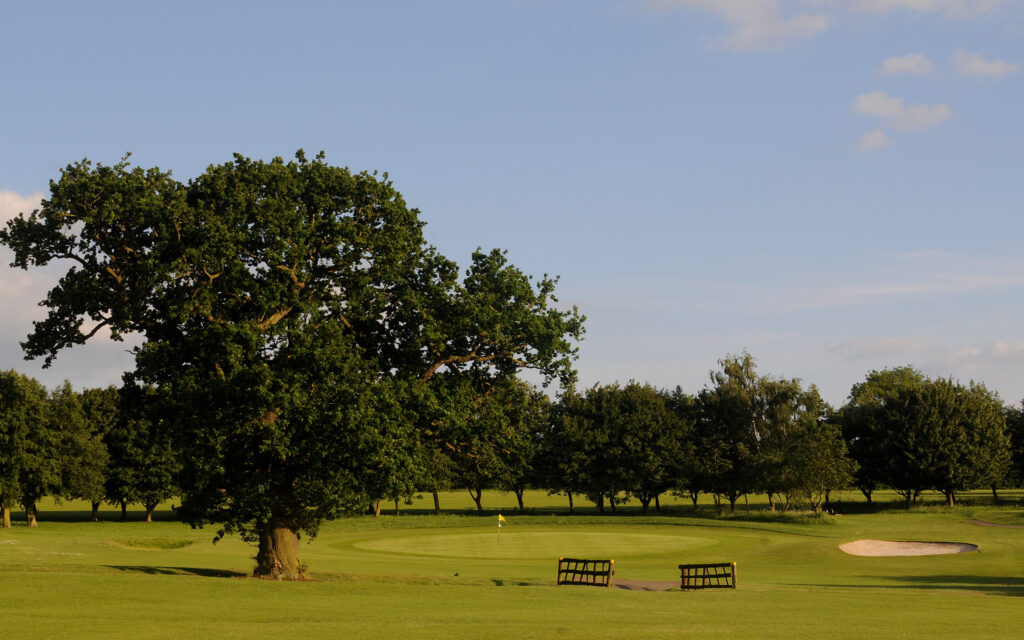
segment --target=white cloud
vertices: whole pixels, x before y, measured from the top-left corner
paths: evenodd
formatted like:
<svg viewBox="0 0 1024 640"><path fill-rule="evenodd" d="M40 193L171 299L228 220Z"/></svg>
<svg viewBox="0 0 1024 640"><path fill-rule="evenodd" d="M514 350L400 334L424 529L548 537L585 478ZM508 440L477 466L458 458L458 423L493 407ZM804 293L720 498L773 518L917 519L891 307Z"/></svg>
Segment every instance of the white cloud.
<svg viewBox="0 0 1024 640"><path fill-rule="evenodd" d="M874 92L861 95L857 97L852 108L857 112L884 119L890 127L900 131L910 131L933 127L952 117L952 112L949 106L945 104L929 105L904 105L902 98L892 97L885 92Z"/></svg>
<svg viewBox="0 0 1024 640"><path fill-rule="evenodd" d="M855 11L874 13L886 13L896 10L903 10L921 13L942 13L952 17L991 13L1011 0L855 0L850 4Z"/></svg>
<svg viewBox="0 0 1024 640"><path fill-rule="evenodd" d="M884 75L894 75L903 74L924 75L934 70L934 65L931 60L921 54L908 54L904 56L888 58L883 63L880 73Z"/></svg>
<svg viewBox="0 0 1024 640"><path fill-rule="evenodd" d="M1016 366L1024 365L1024 342L1013 342L1000 340L995 342L978 346L973 346L958 350L950 358L950 362L968 369L975 369L984 365L997 364Z"/></svg>
<svg viewBox="0 0 1024 640"><path fill-rule="evenodd" d="M872 132L868 133L861 137L856 146L857 150L862 151L871 151L880 149L889 145L892 142L881 128Z"/></svg>
<svg viewBox="0 0 1024 640"><path fill-rule="evenodd" d="M12 191L4 190L0 189L0 225L22 213L29 213L33 210L39 207L43 196L40 192L29 196L22 196Z"/></svg>
<svg viewBox="0 0 1024 640"><path fill-rule="evenodd" d="M992 78L997 78L1016 73L1020 70L1021 65L1007 62L999 59L987 60L980 54L968 52L962 49L958 49L951 55L951 61L955 72L961 75Z"/></svg>
<svg viewBox="0 0 1024 640"><path fill-rule="evenodd" d="M796 41L808 39L830 27L832 20L826 15L803 13L785 18L779 0L647 0L645 4L654 9L695 9L715 14L725 20L734 30L713 42L716 46L735 51L765 51L781 49Z"/></svg>

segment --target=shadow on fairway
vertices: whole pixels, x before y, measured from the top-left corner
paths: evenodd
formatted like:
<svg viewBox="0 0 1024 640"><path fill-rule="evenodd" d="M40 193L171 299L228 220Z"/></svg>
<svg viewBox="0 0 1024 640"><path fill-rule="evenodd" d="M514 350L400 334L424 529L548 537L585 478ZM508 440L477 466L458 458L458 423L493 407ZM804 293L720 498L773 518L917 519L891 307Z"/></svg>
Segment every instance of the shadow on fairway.
<svg viewBox="0 0 1024 640"><path fill-rule="evenodd" d="M78 523L89 523L91 519L91 511L85 510L38 510L37 517L41 527L47 522ZM106 509L98 511L98 522L145 522L145 511L128 510L128 521L123 521L120 511ZM181 521L173 510L154 510L153 517L153 522L176 522ZM25 516L24 511L11 511L13 524L25 524Z"/></svg>
<svg viewBox="0 0 1024 640"><path fill-rule="evenodd" d="M1024 578L1009 576L976 576L954 575L933 575L931 576L909 576L893 578L895 580L911 583L914 588L933 589L967 590L978 591L998 595L1024 597Z"/></svg>
<svg viewBox="0 0 1024 640"><path fill-rule="evenodd" d="M902 588L936 590L974 591L990 595L1017 597L1024 597L1024 578L1014 577L947 575L919 576L891 576L886 579L903 583L898 585L868 584L855 585L851 584L819 584L803 583L798 586L811 587L822 587L852 589L897 589ZM861 576L868 580L878 580L880 576Z"/></svg>
<svg viewBox="0 0 1024 640"><path fill-rule="evenodd" d="M491 579L491 582L496 586L502 587L505 586L537 586L528 582L514 581L508 581L500 579Z"/></svg>
<svg viewBox="0 0 1024 640"><path fill-rule="evenodd" d="M244 573L227 570L220 570L203 568L187 567L149 566L113 565L106 565L107 567L126 572L137 572L152 575L190 575L215 578L230 578L249 577Z"/></svg>

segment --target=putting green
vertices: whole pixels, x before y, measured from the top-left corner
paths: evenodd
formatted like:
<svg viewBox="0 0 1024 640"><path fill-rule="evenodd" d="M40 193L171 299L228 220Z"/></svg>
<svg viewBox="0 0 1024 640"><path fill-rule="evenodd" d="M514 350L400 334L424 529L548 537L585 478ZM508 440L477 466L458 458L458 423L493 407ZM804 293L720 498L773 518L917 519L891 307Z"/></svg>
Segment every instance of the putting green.
<svg viewBox="0 0 1024 640"><path fill-rule="evenodd" d="M500 541L495 531L484 533L478 531L437 535L433 534L380 538L357 542L353 546L363 550L424 556L437 556L467 558L546 558L569 557L594 558L616 558L659 554L697 549L717 545L718 541L710 538L674 535L580 530L537 530L533 527L528 531L505 530L501 533Z"/></svg>

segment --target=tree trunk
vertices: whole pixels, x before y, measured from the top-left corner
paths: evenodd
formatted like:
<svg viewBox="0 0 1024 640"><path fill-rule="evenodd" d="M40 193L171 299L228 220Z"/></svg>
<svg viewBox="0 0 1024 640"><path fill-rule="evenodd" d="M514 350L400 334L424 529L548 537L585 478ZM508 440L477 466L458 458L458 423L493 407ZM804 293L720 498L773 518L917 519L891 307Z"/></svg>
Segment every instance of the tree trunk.
<svg viewBox="0 0 1024 640"><path fill-rule="evenodd" d="M999 497L997 491L997 487L994 483L993 485L992 483L991 488L993 499L993 503L996 505L1000 504L999 503Z"/></svg>
<svg viewBox="0 0 1024 640"><path fill-rule="evenodd" d="M602 494L598 496L597 505L599 513L603 514L605 510L604 499L604 495Z"/></svg>
<svg viewBox="0 0 1024 640"><path fill-rule="evenodd" d="M121 515L121 521L124 522L128 520L127 508L127 504L125 499L120 499Z"/></svg>
<svg viewBox="0 0 1024 640"><path fill-rule="evenodd" d="M101 503L96 501L92 501L91 504L91 518L90 518L92 522L98 522L98 510Z"/></svg>
<svg viewBox="0 0 1024 640"><path fill-rule="evenodd" d="M380 516L381 503L382 499L378 499L373 503L371 504L372 512L375 518Z"/></svg>
<svg viewBox="0 0 1024 640"><path fill-rule="evenodd" d="M648 513L648 510L651 499L650 497L645 498L641 497L639 499L641 503L641 509L643 514Z"/></svg>
<svg viewBox="0 0 1024 640"><path fill-rule="evenodd" d="M295 530L284 524L280 519L276 519L264 526L260 532L258 552L256 558L257 565L254 571L254 576L267 579L288 580L302 580L304 576L304 570L301 564L298 553L298 538Z"/></svg>
<svg viewBox="0 0 1024 640"><path fill-rule="evenodd" d="M661 509L660 504L659 495L655 495L654 500L657 513L661 513Z"/></svg>
<svg viewBox="0 0 1024 640"><path fill-rule="evenodd" d="M697 511L699 495L699 491L690 490L689 495L692 502L693 511Z"/></svg>
<svg viewBox="0 0 1024 640"><path fill-rule="evenodd" d="M732 494L728 496L730 504L730 512L735 515L736 512L736 503L738 500L738 495Z"/></svg>
<svg viewBox="0 0 1024 640"><path fill-rule="evenodd" d="M35 502L34 500L28 500L25 505L26 520L29 527L38 527L37 518L37 514Z"/></svg>
<svg viewBox="0 0 1024 640"><path fill-rule="evenodd" d="M484 511L482 505L482 487L467 487L470 494L476 506L478 513L482 513Z"/></svg>
<svg viewBox="0 0 1024 640"><path fill-rule="evenodd" d="M149 523L153 522L153 514L155 509L158 505L158 502L154 501L146 502L145 501L144 505L146 512L146 517L145 522Z"/></svg>
<svg viewBox="0 0 1024 640"><path fill-rule="evenodd" d="M434 504L434 510L436 515L440 515L441 511L438 492L435 488L432 492Z"/></svg>
<svg viewBox="0 0 1024 640"><path fill-rule="evenodd" d="M396 516L400 516L400 501L399 497L394 499L395 509L395 514Z"/></svg>
<svg viewBox="0 0 1024 640"><path fill-rule="evenodd" d="M616 513L616 507L615 496L613 495L609 495L609 503L613 514Z"/></svg>
<svg viewBox="0 0 1024 640"><path fill-rule="evenodd" d="M866 498L867 501L870 505L872 502L872 491L871 489L867 489L861 488L862 493Z"/></svg>
<svg viewBox="0 0 1024 640"><path fill-rule="evenodd" d="M10 529L12 527L11 518L11 513L9 509L6 504L0 504L0 514L2 514L2 528L6 529Z"/></svg>
<svg viewBox="0 0 1024 640"><path fill-rule="evenodd" d="M955 506L955 492L951 490L944 492L946 496L947 500L947 506L951 508Z"/></svg>
<svg viewBox="0 0 1024 640"><path fill-rule="evenodd" d="M525 489L519 489L514 491L517 498L519 512L525 513L524 498Z"/></svg>
<svg viewBox="0 0 1024 640"><path fill-rule="evenodd" d="M571 492L567 492L568 499L569 505L570 513L574 513L573 493Z"/></svg>
<svg viewBox="0 0 1024 640"><path fill-rule="evenodd" d="M776 512L775 499L775 495L771 492L767 492L767 496L769 504L769 512Z"/></svg>

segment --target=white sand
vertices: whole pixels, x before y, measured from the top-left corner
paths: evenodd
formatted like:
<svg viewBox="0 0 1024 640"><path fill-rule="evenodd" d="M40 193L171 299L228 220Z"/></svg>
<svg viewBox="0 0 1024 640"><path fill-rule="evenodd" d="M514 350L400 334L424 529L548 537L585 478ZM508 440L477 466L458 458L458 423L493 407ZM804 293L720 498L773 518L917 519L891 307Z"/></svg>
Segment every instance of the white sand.
<svg viewBox="0 0 1024 640"><path fill-rule="evenodd" d="M967 543L945 542L895 541L863 539L839 545L839 549L848 554L860 556L915 556L951 554L978 551L977 545Z"/></svg>

